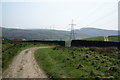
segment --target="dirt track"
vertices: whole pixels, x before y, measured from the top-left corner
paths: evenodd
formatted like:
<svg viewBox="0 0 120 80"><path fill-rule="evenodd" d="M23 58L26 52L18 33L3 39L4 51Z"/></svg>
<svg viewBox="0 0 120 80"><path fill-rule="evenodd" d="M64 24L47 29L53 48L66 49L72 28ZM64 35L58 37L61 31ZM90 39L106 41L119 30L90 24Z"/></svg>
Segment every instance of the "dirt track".
<svg viewBox="0 0 120 80"><path fill-rule="evenodd" d="M38 65L36 62L35 57L34 59L34 54L35 50L42 48L53 48L50 46L46 46L48 47L37 47L31 48L24 50L17 55L14 59L12 63L9 67L3 74L3 78L47 78L46 74L44 72Z"/></svg>

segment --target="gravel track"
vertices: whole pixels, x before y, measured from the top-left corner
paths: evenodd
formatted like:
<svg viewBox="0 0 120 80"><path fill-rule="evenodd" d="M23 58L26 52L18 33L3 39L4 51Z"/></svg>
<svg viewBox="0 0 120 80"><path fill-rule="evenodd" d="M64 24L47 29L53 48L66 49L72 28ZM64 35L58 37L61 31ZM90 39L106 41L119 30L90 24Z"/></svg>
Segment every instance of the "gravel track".
<svg viewBox="0 0 120 80"><path fill-rule="evenodd" d="M43 70L39 67L35 59L34 54L35 50L43 48L54 48L50 46L45 46L47 47L39 47L29 48L22 51L14 58L12 63L9 67L3 74L3 78L47 78L47 76Z"/></svg>

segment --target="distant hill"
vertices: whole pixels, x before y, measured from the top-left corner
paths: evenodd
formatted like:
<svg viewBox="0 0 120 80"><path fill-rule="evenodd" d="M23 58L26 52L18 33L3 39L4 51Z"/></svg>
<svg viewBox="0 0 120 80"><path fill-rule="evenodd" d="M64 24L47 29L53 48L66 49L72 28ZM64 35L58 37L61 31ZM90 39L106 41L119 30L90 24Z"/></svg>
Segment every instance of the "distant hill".
<svg viewBox="0 0 120 80"><path fill-rule="evenodd" d="M22 29L6 28L2 28L2 35L6 37L11 39L16 38L24 38L29 40L34 39L39 40L37 39L42 40L48 39L57 40L68 40L70 36L70 31L57 30L41 29L32 29L28 30L26 29ZM80 39L92 37L103 36L118 35L118 31L116 30L107 30L95 28L82 28L80 29L76 29L75 31L75 35L77 39Z"/></svg>
<svg viewBox="0 0 120 80"><path fill-rule="evenodd" d="M84 38L95 37L100 36L107 36L114 35L118 35L118 31L116 30L107 30L95 28L83 28L75 30L76 36L79 38L81 35L83 39Z"/></svg>
<svg viewBox="0 0 120 80"><path fill-rule="evenodd" d="M6 37L11 39L18 38L23 38L29 40L33 39L36 40L41 40L52 39L57 40L68 39L69 35L69 32L68 31L56 30L50 30L44 29L34 30L30 30L18 29L6 28L2 28L2 35Z"/></svg>

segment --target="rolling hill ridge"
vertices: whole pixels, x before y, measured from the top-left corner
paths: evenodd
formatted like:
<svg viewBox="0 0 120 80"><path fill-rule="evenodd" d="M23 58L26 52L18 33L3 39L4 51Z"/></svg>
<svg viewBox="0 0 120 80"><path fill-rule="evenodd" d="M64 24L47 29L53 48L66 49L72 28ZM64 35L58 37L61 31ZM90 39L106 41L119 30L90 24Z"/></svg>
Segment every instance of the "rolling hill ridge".
<svg viewBox="0 0 120 80"><path fill-rule="evenodd" d="M18 38L24 38L28 40L33 40L31 39L38 40L68 40L70 36L70 31L57 30L43 29L33 29L29 30L25 29L19 29L9 28L5 28L1 27L2 31L2 35L6 37L11 39ZM107 30L95 28L82 28L80 29L76 29L75 32L76 39L80 39L92 37L101 36L105 36L118 35L118 31L116 30Z"/></svg>

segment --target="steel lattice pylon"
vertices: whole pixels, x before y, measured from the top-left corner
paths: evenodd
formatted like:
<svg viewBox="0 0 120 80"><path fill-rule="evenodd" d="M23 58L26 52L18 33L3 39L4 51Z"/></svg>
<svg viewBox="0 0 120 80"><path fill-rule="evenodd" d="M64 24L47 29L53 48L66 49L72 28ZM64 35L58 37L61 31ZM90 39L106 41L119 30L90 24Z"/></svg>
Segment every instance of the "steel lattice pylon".
<svg viewBox="0 0 120 80"><path fill-rule="evenodd" d="M75 40L75 36L74 27L76 24L73 23L73 19L71 25L70 23L71 27L70 37L70 41L73 40Z"/></svg>

